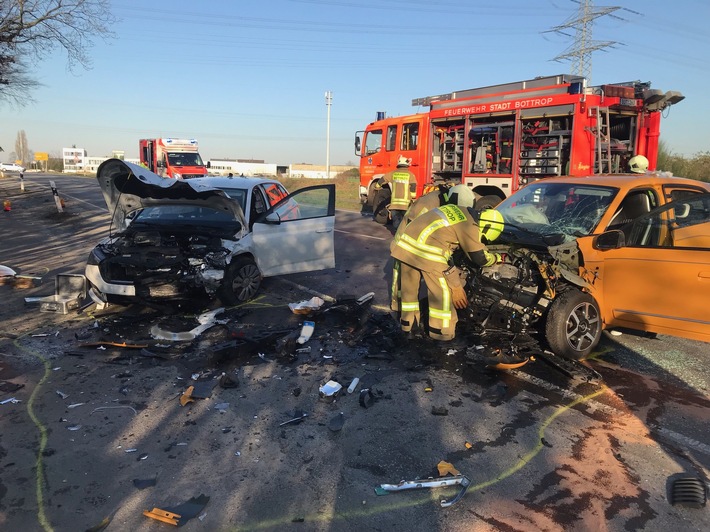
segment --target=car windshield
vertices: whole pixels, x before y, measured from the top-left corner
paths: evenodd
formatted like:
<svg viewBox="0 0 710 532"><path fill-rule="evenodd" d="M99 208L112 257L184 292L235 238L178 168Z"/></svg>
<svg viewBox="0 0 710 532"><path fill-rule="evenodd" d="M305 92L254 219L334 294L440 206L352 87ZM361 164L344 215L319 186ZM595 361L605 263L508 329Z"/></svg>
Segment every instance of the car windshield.
<svg viewBox="0 0 710 532"><path fill-rule="evenodd" d="M247 213L246 204L247 190L243 188L239 188L217 187L219 188L228 194L230 198L234 200L241 206L242 212Z"/></svg>
<svg viewBox="0 0 710 532"><path fill-rule="evenodd" d="M168 155L168 161L171 166L205 166L198 152L169 152Z"/></svg>
<svg viewBox="0 0 710 532"><path fill-rule="evenodd" d="M239 224L232 214L227 212L204 206L186 205L157 205L155 206L148 206L137 212L132 218L131 225L141 224L146 225L169 225L174 226L184 224L188 224L192 226L197 226L232 227Z"/></svg>
<svg viewBox="0 0 710 532"><path fill-rule="evenodd" d="M529 185L507 199L495 208L503 215L506 223L504 234L519 240L522 233L544 237L558 234L560 242L567 242L581 236L591 235L608 207L618 192L617 188L570 183L550 183L540 182Z"/></svg>

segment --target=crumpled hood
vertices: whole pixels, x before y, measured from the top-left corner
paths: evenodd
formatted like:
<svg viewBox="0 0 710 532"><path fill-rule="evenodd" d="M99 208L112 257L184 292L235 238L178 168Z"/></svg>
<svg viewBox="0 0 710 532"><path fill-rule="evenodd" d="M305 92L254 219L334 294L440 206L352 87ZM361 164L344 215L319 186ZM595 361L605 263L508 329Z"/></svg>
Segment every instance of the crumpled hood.
<svg viewBox="0 0 710 532"><path fill-rule="evenodd" d="M247 226L241 207L223 191L200 183L200 179L182 180L163 178L141 166L117 159L109 159L102 163L97 170L97 178L112 219L112 226L121 231L127 227L126 218L129 213L149 205L184 204L206 206L232 213L243 227Z"/></svg>

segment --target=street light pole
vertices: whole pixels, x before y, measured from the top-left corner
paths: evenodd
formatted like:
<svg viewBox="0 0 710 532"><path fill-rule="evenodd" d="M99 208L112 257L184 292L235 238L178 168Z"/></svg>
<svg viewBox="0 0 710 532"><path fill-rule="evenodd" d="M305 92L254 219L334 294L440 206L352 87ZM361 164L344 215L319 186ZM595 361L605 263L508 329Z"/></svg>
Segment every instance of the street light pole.
<svg viewBox="0 0 710 532"><path fill-rule="evenodd" d="M332 91L325 91L325 97L327 109L327 121L326 144L326 177L330 179L330 114L332 102Z"/></svg>

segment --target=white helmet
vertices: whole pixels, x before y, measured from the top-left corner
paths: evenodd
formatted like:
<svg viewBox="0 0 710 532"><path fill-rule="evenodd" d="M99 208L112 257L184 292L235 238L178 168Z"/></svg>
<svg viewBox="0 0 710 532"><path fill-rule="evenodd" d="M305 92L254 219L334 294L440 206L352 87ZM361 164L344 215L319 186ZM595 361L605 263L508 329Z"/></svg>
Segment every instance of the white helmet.
<svg viewBox="0 0 710 532"><path fill-rule="evenodd" d="M648 169L649 163L648 159L642 155L636 155L629 160L629 168L632 173L637 173L641 174L645 173Z"/></svg>
<svg viewBox="0 0 710 532"><path fill-rule="evenodd" d="M447 204L454 204L462 208L467 208L475 206L475 197L471 188L463 184L459 184L452 187L444 194Z"/></svg>
<svg viewBox="0 0 710 532"><path fill-rule="evenodd" d="M409 166L411 162L411 161L412 160L407 158L402 155L400 155L397 162L397 166Z"/></svg>

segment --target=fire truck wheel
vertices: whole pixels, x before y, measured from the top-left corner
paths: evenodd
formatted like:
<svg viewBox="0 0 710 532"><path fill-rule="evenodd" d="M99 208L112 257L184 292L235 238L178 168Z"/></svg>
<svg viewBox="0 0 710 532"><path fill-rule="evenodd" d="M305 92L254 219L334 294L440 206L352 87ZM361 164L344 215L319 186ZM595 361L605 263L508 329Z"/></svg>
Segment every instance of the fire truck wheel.
<svg viewBox="0 0 710 532"><path fill-rule="evenodd" d="M253 259L246 257L242 257L236 259L227 267L219 293L219 297L222 302L227 305L234 305L251 300L255 297L259 289L262 278L261 273Z"/></svg>
<svg viewBox="0 0 710 532"><path fill-rule="evenodd" d="M602 324L599 307L593 297L588 294L576 289L572 289L563 293L555 299L550 307L545 326L545 336L548 344L553 353L574 360L582 360L595 348L601 338Z"/></svg>
<svg viewBox="0 0 710 532"><path fill-rule="evenodd" d="M389 220L389 213L387 206L390 202L391 192L387 189L382 189L376 194L373 211L373 217L376 222L386 226Z"/></svg>
<svg viewBox="0 0 710 532"><path fill-rule="evenodd" d="M475 210L482 210L494 207L502 201L498 196L494 195L486 195L477 200L475 206Z"/></svg>

